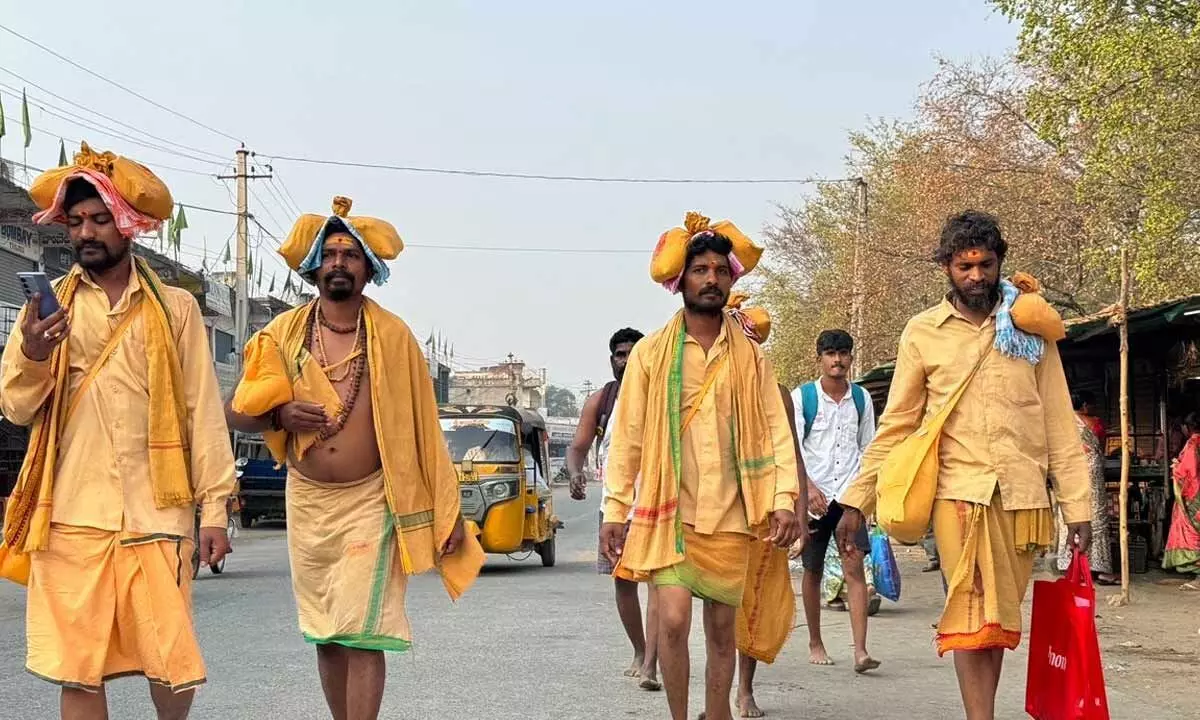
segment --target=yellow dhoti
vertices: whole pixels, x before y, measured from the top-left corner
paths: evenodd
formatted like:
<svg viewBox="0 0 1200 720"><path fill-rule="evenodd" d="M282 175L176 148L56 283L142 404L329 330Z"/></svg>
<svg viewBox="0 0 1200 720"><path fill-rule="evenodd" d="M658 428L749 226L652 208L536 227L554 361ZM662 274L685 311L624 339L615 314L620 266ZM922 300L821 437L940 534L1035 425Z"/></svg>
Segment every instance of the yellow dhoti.
<svg viewBox="0 0 1200 720"><path fill-rule="evenodd" d="M107 679L141 674L153 682L179 692L205 683L205 671L191 617L191 560L195 543L189 538L141 537L89 528L51 524L47 549L31 553L31 569L27 603L27 670L37 676L65 687L98 691Z"/></svg>
<svg viewBox="0 0 1200 720"><path fill-rule="evenodd" d="M1016 649L1022 634L1021 605L1031 577L1033 561L1038 550L1049 546L1052 522L1050 509L1005 511L998 491L989 505L953 500L936 500L932 512L932 527L948 588L943 615L938 625L937 645L939 656L957 650Z"/></svg>
<svg viewBox="0 0 1200 720"><path fill-rule="evenodd" d="M741 653L762 662L772 663L787 640L794 625L795 613L795 595L790 576L787 551L762 540L751 543L744 591L736 622L737 646Z"/></svg>
<svg viewBox="0 0 1200 720"><path fill-rule="evenodd" d="M290 468L286 493L289 557L300 628L306 641L317 644L336 644L358 649L404 651L411 646L411 633L404 603L408 579L402 568L396 534L396 522L387 504L382 470L351 484L314 482ZM432 524L432 512L425 521Z"/></svg>
<svg viewBox="0 0 1200 720"><path fill-rule="evenodd" d="M720 532L708 535L696 533L691 525L683 524L684 560L674 565L651 573L651 580L657 586L682 586L688 588L695 597L735 607L741 606L746 579L751 537L742 533Z"/></svg>

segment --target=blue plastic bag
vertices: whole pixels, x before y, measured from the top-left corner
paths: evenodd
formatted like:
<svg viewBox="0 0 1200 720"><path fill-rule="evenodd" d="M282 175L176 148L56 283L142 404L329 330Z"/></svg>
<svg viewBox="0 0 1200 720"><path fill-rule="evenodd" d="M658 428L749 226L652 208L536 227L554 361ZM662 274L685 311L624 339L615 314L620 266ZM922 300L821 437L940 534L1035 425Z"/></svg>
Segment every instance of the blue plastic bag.
<svg viewBox="0 0 1200 720"><path fill-rule="evenodd" d="M877 526L870 531L871 560L876 590L882 596L894 602L900 600L901 590L901 578L896 560L888 536Z"/></svg>

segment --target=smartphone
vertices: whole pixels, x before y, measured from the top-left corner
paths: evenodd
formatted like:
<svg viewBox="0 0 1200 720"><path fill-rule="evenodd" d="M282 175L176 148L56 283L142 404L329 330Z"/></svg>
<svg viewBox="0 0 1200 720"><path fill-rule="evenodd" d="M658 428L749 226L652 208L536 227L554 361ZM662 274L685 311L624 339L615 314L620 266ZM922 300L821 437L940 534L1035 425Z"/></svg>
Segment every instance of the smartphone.
<svg viewBox="0 0 1200 720"><path fill-rule="evenodd" d="M40 293L39 319L44 319L59 311L61 307L48 278L44 272L18 272L17 276L22 286L26 298L30 300L35 293Z"/></svg>

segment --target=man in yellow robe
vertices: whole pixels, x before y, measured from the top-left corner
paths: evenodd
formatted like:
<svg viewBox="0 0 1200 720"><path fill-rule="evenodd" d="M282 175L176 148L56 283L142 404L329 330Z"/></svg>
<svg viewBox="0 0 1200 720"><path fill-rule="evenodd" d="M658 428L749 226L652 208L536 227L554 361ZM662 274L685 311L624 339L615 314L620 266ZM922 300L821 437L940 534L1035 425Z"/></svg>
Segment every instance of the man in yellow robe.
<svg viewBox="0 0 1200 720"><path fill-rule="evenodd" d="M992 720L1005 649L1015 649L1022 635L1021 604L1029 583L1035 554L1049 545L1053 523L1046 485L1048 472L1073 543L1083 553L1089 547L1091 506L1089 473L1077 436L1072 404L1055 340L1019 326L1014 308L1019 289L999 274L1008 248L995 217L969 210L946 220L936 257L949 278L950 291L942 302L910 320L901 336L889 398L875 438L865 453L860 474L839 502L846 510L836 532L843 553L862 555L852 538L875 507L877 478L887 454L948 402L965 380L971 378L944 425L940 439L937 488L932 513L932 529L948 589L937 637L938 655L952 651L967 720Z"/></svg>
<svg viewBox="0 0 1200 720"><path fill-rule="evenodd" d="M302 215L279 251L290 267L318 288L317 300L280 315L250 340L245 350L245 371L228 409L231 426L246 432L262 432L276 461L288 464L286 508L292 578L303 638L316 645L321 683L332 714L337 719L366 720L378 717L386 679L383 651L405 652L412 642L404 598L409 575L437 569L451 598L456 600L476 578L484 558L475 536L464 536L457 477L441 432L433 386L419 344L405 323L362 294L367 282L383 285L390 271L383 261L395 258L404 247L393 226L379 219L349 216L350 199L336 197L332 216Z"/></svg>
<svg viewBox="0 0 1200 720"><path fill-rule="evenodd" d="M185 290L164 286L145 261L131 253L133 236L155 229L174 207L168 189L142 165L108 153L95 153L85 144L71 165L43 173L31 186L31 195L40 209L36 222L64 222L78 262L55 286L60 311L41 318L38 295L24 308L3 352L0 407L9 421L32 426L29 447L17 487L6 509L0 575L27 584L27 670L62 687L63 718L107 718L104 682L123 675L146 676L159 720L185 718L205 672L192 622L190 565L199 505L201 562L216 563L228 552L226 501L234 486L233 460L203 319L197 301Z"/></svg>
<svg viewBox="0 0 1200 720"><path fill-rule="evenodd" d="M687 648L693 596L703 598L708 656L705 707L709 720L727 720L736 653L735 612L742 601L752 540L756 535L787 548L800 531L794 512L798 483L793 437L774 374L762 351L723 310L735 280L755 266L762 251L728 221L710 225L708 219L691 212L682 227L663 233L651 262L652 279L683 295L684 307L667 326L637 343L629 359L613 424L614 431L608 465L601 544L616 566L615 575L656 584L660 608L659 653L670 711L674 720L687 718L690 667ZM633 513L626 538L626 520Z"/></svg>

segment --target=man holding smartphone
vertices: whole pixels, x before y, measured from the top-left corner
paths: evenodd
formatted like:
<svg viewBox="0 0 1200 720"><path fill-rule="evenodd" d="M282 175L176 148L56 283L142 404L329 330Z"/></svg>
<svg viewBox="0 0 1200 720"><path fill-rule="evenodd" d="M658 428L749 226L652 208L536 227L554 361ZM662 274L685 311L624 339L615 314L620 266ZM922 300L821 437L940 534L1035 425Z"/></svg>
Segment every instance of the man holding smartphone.
<svg viewBox="0 0 1200 720"><path fill-rule="evenodd" d="M50 170L36 179L29 193L42 211L34 216L36 223L65 222L78 263L54 287L62 309L40 318L41 292L30 298L0 360L0 411L13 422L31 426L29 446L16 489L6 510L0 575L27 584L27 671L62 687L62 718L107 717L104 683L115 676L142 675L148 680L159 720L185 718L205 672L191 618L190 568L197 505L201 512L200 555L202 563L218 562L228 551L226 500L234 487L234 465L205 328L197 301L185 290L164 286L145 261L131 254L135 234L155 230L174 208L165 185L142 165L109 153L96 153L84 144L73 165Z"/></svg>

